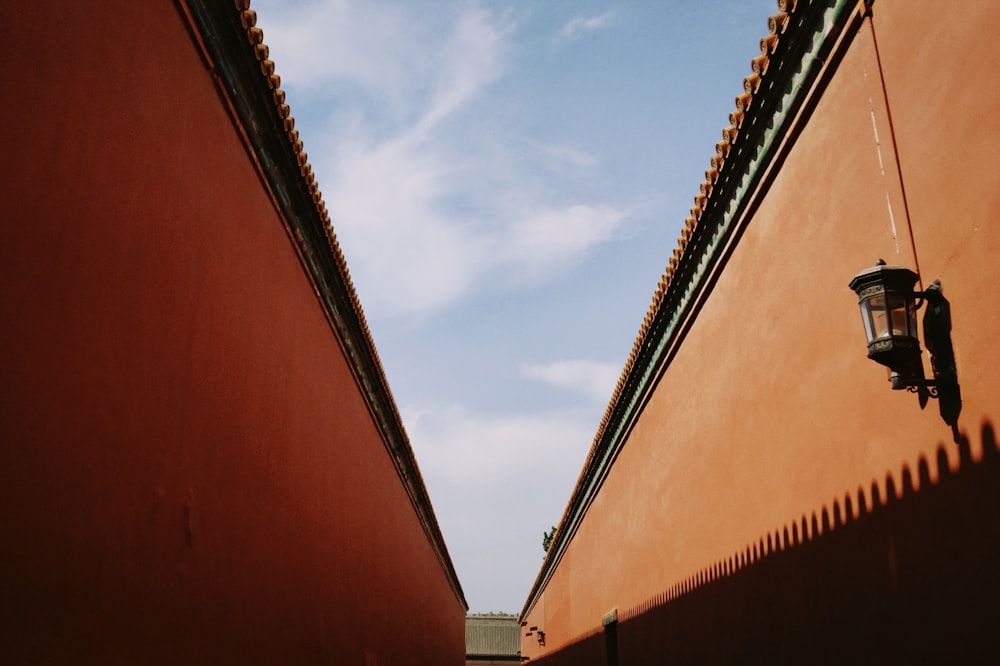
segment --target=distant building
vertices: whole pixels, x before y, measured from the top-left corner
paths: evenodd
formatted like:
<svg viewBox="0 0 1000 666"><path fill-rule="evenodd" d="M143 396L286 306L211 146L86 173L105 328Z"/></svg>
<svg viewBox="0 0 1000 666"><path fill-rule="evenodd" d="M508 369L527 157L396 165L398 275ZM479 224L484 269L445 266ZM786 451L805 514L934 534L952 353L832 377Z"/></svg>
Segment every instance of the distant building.
<svg viewBox="0 0 1000 666"><path fill-rule="evenodd" d="M0 110L4 173L0 186L0 301L4 310L0 330L0 640L4 664L462 664L467 606L399 417L267 46L246 0L100 0L88 3L2 2L5 103Z"/></svg>
<svg viewBox="0 0 1000 666"><path fill-rule="evenodd" d="M472 615L466 617L466 665L481 665L520 664L520 627L516 616Z"/></svg>
<svg viewBox="0 0 1000 666"><path fill-rule="evenodd" d="M522 655L541 664L866 663L988 663L995 655L996 598L1000 592L1000 463L993 426L1000 414L1000 171L990 123L1000 105L1000 80L985 64L1000 61L1000 2L978 0L947 9L932 0L780 0L705 175L550 549L522 610ZM887 312L901 296L851 280L879 259L912 271L920 310ZM920 330L921 359L896 368L898 378L921 372L940 384L893 391L887 369L866 358L913 349L903 331L915 323ZM859 317L859 297L872 307L866 331ZM949 379L948 347L954 350L958 389ZM950 301L950 320L939 294Z"/></svg>

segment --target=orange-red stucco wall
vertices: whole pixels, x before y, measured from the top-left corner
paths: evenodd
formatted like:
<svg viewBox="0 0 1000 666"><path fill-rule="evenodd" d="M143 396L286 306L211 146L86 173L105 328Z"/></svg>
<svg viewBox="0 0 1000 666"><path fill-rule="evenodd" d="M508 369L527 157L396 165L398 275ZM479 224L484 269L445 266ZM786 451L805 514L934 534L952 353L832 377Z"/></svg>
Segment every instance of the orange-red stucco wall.
<svg viewBox="0 0 1000 666"><path fill-rule="evenodd" d="M546 631L546 648L539 649L533 638L522 638L523 654L537 658L600 628L601 615L612 608L629 609L801 518L872 485L915 465L921 456L934 460L936 447L944 442L954 465L959 455L934 401L922 412L914 395L890 390L884 369L867 359L856 296L846 287L851 277L880 258L915 269L915 264L869 25L864 25L740 242L711 296L663 377L552 578L526 620ZM959 426L977 443L981 424L1000 418L1000 347L995 343L1000 324L1000 226L1000 161L995 159L987 121L1000 105L1000 87L982 65L1000 59L1000 45L993 34L1000 21L1000 4L987 0L964 3L959 11L941 14L939 3L926 0L877 0L873 19L883 62L919 265L925 286L938 277L951 304L954 343L964 404ZM880 169L872 112L886 174Z"/></svg>
<svg viewBox="0 0 1000 666"><path fill-rule="evenodd" d="M0 112L5 177L0 182L0 263L2 374L0 385L0 635L5 663L201 663L462 664L464 652L464 610L425 535L322 308L174 3L122 1L3 3L4 99Z"/></svg>

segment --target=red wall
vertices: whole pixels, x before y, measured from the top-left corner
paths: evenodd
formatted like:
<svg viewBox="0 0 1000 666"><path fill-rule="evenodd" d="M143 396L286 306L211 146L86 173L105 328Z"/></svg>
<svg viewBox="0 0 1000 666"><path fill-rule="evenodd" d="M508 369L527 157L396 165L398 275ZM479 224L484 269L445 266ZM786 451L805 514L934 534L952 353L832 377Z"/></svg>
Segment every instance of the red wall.
<svg viewBox="0 0 1000 666"><path fill-rule="evenodd" d="M895 499L883 496L879 505L843 500L820 518L822 535L811 526L802 531L794 524L761 547L696 573L611 626L543 656L537 663L546 666L639 666L721 664L978 664L995 662L995 606L1000 587L1000 457L992 427L970 435L984 457L973 463L967 441L960 449L961 467L952 470L945 455L902 475Z"/></svg>
<svg viewBox="0 0 1000 666"><path fill-rule="evenodd" d="M523 638L524 653L534 657L553 652L600 626L601 615L612 608L630 609L798 519L859 491L884 480L922 457L934 460L938 444L945 442L953 466L959 454L934 402L921 412L915 395L890 390L884 369L867 359L856 297L847 287L851 277L880 258L915 267L868 24L858 35L690 331L664 375L542 595L526 620L546 631L546 650ZM1000 18L1000 4L986 0L968 3L944 17L930 0L877 0L875 18L924 285L939 277L951 305L954 343L964 404L959 426L971 434L998 416L1000 351L995 342L1000 323L997 259L1000 254L1000 169L982 125L1000 104L1000 89L980 64L1000 59L1000 44L992 34ZM874 108L887 175L881 175L872 123ZM893 204L897 238L892 236L886 198Z"/></svg>
<svg viewBox="0 0 1000 666"><path fill-rule="evenodd" d="M3 362L0 368L0 523L3 527L0 615L4 659L14 663L213 663L461 664L464 652L464 612L420 524L308 279L174 4L121 1L4 3L5 102L0 109L0 140L6 165L0 187L0 276Z"/></svg>

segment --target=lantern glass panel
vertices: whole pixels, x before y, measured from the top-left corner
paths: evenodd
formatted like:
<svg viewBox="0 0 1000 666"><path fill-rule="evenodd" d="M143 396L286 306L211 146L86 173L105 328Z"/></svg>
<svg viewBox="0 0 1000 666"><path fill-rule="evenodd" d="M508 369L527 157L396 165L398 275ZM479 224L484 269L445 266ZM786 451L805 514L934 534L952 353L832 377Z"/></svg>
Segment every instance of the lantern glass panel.
<svg viewBox="0 0 1000 666"><path fill-rule="evenodd" d="M908 336L915 336L916 327L914 303L901 294L882 294L873 295L862 303L863 318L869 342L895 337Z"/></svg>
<svg viewBox="0 0 1000 666"><path fill-rule="evenodd" d="M888 316L886 306L886 298L884 293L879 293L871 296L864 303L867 307L866 328L869 338L869 342L880 339L888 338L889 333Z"/></svg>
<svg viewBox="0 0 1000 666"><path fill-rule="evenodd" d="M908 326L909 320L907 304L907 300L903 295L897 294L888 294L888 319L891 324L890 333L892 337L908 336L910 333Z"/></svg>
<svg viewBox="0 0 1000 666"><path fill-rule="evenodd" d="M867 341L870 344L874 338L874 332L872 320L870 300L864 300L859 304L861 309L862 319L864 324Z"/></svg>

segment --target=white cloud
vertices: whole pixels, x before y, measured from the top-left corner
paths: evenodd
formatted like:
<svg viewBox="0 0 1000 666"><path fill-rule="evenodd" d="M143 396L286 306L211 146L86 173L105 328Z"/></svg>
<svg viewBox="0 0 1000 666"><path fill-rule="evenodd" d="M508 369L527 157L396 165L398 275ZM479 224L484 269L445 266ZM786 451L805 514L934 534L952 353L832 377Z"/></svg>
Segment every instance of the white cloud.
<svg viewBox="0 0 1000 666"><path fill-rule="evenodd" d="M609 401L621 371L620 366L586 360L565 360L542 365L526 365L522 367L522 374L527 377L583 395L595 403L604 404Z"/></svg>
<svg viewBox="0 0 1000 666"><path fill-rule="evenodd" d="M481 10L474 10L460 16L451 36L436 63L441 69L435 74L433 99L428 111L415 128L416 133L422 135L431 129L439 122L471 100L484 88L498 79L502 74L507 35L514 27L503 19L493 22L491 13Z"/></svg>
<svg viewBox="0 0 1000 666"><path fill-rule="evenodd" d="M541 545L542 532L559 521L594 436L593 414L566 412L495 415L476 414L456 405L440 410L405 408L401 412L436 514L471 610L519 612L544 555Z"/></svg>
<svg viewBox="0 0 1000 666"><path fill-rule="evenodd" d="M296 113L295 93L330 98L327 123L320 133L300 130L363 304L370 316L387 317L425 314L451 306L467 297L487 279L512 289L529 286L574 266L595 246L615 238L631 211L606 202L576 201L553 204L523 162L591 166L597 161L582 150L483 132L476 113L489 105L489 92L509 66L516 26L509 16L473 7L451 13L377 6L352 0L323 0L281 23L282 12L261 10L261 23L279 71L290 87L289 102ZM611 14L582 22L580 29L597 29ZM461 205L475 198L475 208ZM351 92L364 90L364 100Z"/></svg>
<svg viewBox="0 0 1000 666"><path fill-rule="evenodd" d="M346 82L359 87L368 93L398 101L422 79L430 64L409 19L399 7L346 0L327 0L298 7L295 12L281 12L278 4L259 0L254 4L260 15L260 25L265 29L265 42L271 45L271 55L286 86L296 90L315 91L328 87L332 81Z"/></svg>
<svg viewBox="0 0 1000 666"><path fill-rule="evenodd" d="M371 148L345 146L334 172L333 185L326 197L336 231L340 235L364 303L375 304L382 311L398 313L436 309L459 299L465 295L479 271L486 249L482 240L470 230L455 223L439 205L438 200L446 189L447 169L436 155L415 150L405 142L391 142Z"/></svg>
<svg viewBox="0 0 1000 666"><path fill-rule="evenodd" d="M564 474L568 459L577 458L571 462L581 464L593 437L593 425L573 412L548 412L537 414L484 415L471 413L459 406L452 406L445 409L416 411L413 407L402 410L407 431L422 466L434 471L436 483L463 490L499 491L521 479L537 476L543 477L556 472ZM569 476L575 477L580 465L569 464ZM569 495L566 487L562 500Z"/></svg>
<svg viewBox="0 0 1000 666"><path fill-rule="evenodd" d="M568 40L574 40L579 38L586 34L605 28L614 16L614 12L609 10L603 14L597 16L589 17L578 16L571 19L559 30L559 35Z"/></svg>
<svg viewBox="0 0 1000 666"><path fill-rule="evenodd" d="M605 205L592 206L579 204L557 209L545 209L526 212L509 226L504 240L501 257L523 276L538 277L553 273L578 260L594 245L612 239L623 220L629 215L628 211L619 210Z"/></svg>
<svg viewBox="0 0 1000 666"><path fill-rule="evenodd" d="M549 163L557 170L563 165L568 165L579 168L592 168L599 165L599 159L595 156L585 151L568 146L552 145L541 145L537 147L542 156L548 159Z"/></svg>
<svg viewBox="0 0 1000 666"><path fill-rule="evenodd" d="M464 167L449 166L441 153L404 140L386 143L371 148L343 146L331 188L325 194L336 229L346 249L364 303L375 303L381 312L403 314L438 309L462 299L485 277L500 275L503 282L514 287L549 277L579 262L593 246L615 238L630 213L607 205L574 204L560 208L546 208L533 200L514 207L495 201L495 209L475 218L466 218L442 204L454 193L453 188L471 174L456 173Z"/></svg>

